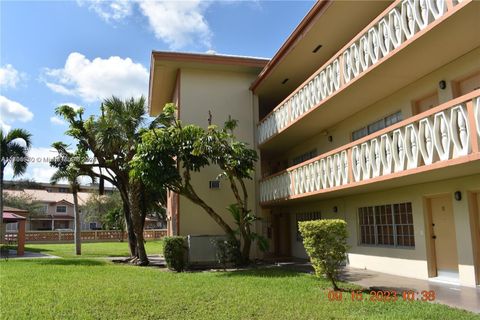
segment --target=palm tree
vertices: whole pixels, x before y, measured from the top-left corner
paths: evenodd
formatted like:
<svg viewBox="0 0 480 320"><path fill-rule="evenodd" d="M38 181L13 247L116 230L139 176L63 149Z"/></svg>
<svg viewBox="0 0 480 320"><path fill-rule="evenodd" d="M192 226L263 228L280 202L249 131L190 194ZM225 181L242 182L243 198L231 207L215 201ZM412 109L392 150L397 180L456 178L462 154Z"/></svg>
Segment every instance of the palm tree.
<svg viewBox="0 0 480 320"><path fill-rule="evenodd" d="M13 175L18 176L24 174L27 168L28 162L27 158L29 150L31 146L31 134L27 131L23 129L14 129L7 133L0 127L0 203L0 243L3 243L5 231L3 221L3 189L4 171L7 165L11 164L13 168Z"/></svg>
<svg viewBox="0 0 480 320"><path fill-rule="evenodd" d="M122 199L123 210L131 255L131 261L141 265L148 265L148 258L144 247L143 226L149 207L152 203L162 201L162 198L152 199L153 193L147 197L148 187L141 182L130 177L130 162L134 156L142 133L146 128L147 114L145 108L145 98L121 100L115 97L104 100L101 106L101 112L99 116L93 116L83 119L83 110L76 111L68 106L57 107L56 113L64 118L70 124L66 134L76 139L78 148L90 153L96 159L94 163L78 165L86 173L90 172L91 175L109 182L118 189ZM150 127L154 127L158 124L153 122Z"/></svg>
<svg viewBox="0 0 480 320"><path fill-rule="evenodd" d="M53 184L57 183L61 180L66 180L70 187L72 193L74 205L73 207L74 213L74 238L76 255L81 255L81 224L78 200L78 193L80 189L79 177L84 175L79 167L78 163L82 163L86 155L78 152L74 153L70 153L67 149L67 145L61 142L56 142L51 146L58 152L59 156L53 159L50 163L51 166L57 168L57 170L51 177L50 182Z"/></svg>

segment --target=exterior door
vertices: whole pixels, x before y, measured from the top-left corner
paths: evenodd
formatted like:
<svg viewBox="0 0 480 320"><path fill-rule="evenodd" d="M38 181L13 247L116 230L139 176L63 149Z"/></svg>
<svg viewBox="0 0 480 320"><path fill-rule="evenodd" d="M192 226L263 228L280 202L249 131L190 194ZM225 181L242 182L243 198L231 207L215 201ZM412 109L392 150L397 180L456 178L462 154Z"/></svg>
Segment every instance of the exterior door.
<svg viewBox="0 0 480 320"><path fill-rule="evenodd" d="M290 215L286 213L280 214L275 214L273 218L274 236L275 256L285 258L291 256L290 247L290 241L291 243L290 234Z"/></svg>
<svg viewBox="0 0 480 320"><path fill-rule="evenodd" d="M458 260L456 238L452 199L450 195L434 198L431 199L432 232L431 230L434 245L437 273L447 272L450 273L458 273Z"/></svg>

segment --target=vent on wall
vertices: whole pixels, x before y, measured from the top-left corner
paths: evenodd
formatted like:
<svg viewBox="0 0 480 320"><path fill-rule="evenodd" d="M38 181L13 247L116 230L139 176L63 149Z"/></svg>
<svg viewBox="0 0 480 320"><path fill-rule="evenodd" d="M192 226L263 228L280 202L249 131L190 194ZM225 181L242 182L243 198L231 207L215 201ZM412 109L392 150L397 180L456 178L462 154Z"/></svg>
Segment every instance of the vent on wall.
<svg viewBox="0 0 480 320"><path fill-rule="evenodd" d="M220 187L220 181L218 180L212 180L214 181L209 181L209 188L212 189L219 189Z"/></svg>

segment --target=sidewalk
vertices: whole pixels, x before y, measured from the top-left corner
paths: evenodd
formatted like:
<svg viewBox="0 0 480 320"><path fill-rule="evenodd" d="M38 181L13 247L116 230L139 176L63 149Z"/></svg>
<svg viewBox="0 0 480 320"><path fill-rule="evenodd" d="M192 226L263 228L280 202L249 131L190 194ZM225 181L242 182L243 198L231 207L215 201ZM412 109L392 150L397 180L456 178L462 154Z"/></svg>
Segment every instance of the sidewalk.
<svg viewBox="0 0 480 320"><path fill-rule="evenodd" d="M463 309L477 313L480 313L480 288L466 287L458 285L438 283L430 281L403 277L366 270L346 267L342 276L342 280L357 284L363 287L368 288L372 287L376 290L388 289L400 292L407 290L412 290L419 293L423 290L434 290L436 295L435 302L448 305L454 307Z"/></svg>
<svg viewBox="0 0 480 320"><path fill-rule="evenodd" d="M17 254L16 250L9 250L8 256L3 256L3 254L0 258L3 259L23 259L52 258L60 258L60 257L52 255L37 252L27 251L24 252L24 255L20 256L17 256Z"/></svg>

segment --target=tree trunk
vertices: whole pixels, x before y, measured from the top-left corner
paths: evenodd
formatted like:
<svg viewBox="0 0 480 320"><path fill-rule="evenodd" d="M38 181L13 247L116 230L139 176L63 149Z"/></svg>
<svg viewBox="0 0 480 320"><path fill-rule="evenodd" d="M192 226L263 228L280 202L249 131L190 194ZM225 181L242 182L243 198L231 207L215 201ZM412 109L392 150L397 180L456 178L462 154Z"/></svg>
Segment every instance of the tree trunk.
<svg viewBox="0 0 480 320"><path fill-rule="evenodd" d="M137 251L137 240L135 235L131 218L129 198L128 194L123 188L121 191L119 187L120 194L122 199L125 222L130 252L132 258L134 258L138 256Z"/></svg>
<svg viewBox="0 0 480 320"><path fill-rule="evenodd" d="M138 264L143 266L144 265L148 265L149 263L148 257L145 249L143 231L143 224L142 218L144 210L143 205L143 188L139 182L132 182L130 185L130 191L129 195L131 215L135 234L136 238L137 250Z"/></svg>
<svg viewBox="0 0 480 320"><path fill-rule="evenodd" d="M0 158L0 244L3 244L5 241L5 225L3 222L3 211L4 207L3 200L3 185L4 173L3 160L2 162Z"/></svg>
<svg viewBox="0 0 480 320"><path fill-rule="evenodd" d="M191 190L186 190L181 194L183 195L196 204L202 207L207 213L211 218L213 218L216 223L223 229L225 233L231 237L231 238L236 239L234 231L231 228L218 214L193 191L193 188L188 188Z"/></svg>
<svg viewBox="0 0 480 320"><path fill-rule="evenodd" d="M72 186L72 190L74 205L73 209L74 211L74 224L75 222L74 235L75 249L76 255L81 255L81 225L79 209L78 202L78 195L76 186Z"/></svg>
<svg viewBox="0 0 480 320"><path fill-rule="evenodd" d="M233 174L229 173L228 176L230 183L231 189L237 201L237 206L240 211L240 215L238 225L240 232L242 238L240 242L241 248L241 265L248 265L250 261L250 254L252 239L249 223L245 221L245 218L248 213L248 196L246 188L242 179L238 179L242 188L243 196L243 200L241 197L236 183Z"/></svg>

